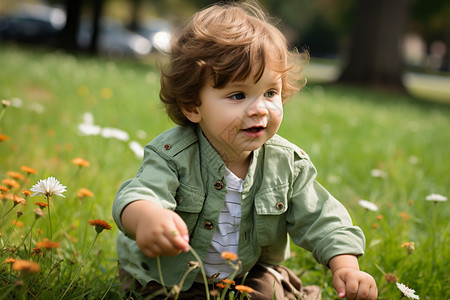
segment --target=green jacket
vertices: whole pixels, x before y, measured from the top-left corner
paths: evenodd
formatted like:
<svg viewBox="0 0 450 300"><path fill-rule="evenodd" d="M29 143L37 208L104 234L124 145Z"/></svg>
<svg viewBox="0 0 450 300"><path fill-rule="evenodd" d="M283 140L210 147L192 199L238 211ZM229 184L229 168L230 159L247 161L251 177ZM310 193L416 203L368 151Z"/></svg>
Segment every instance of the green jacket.
<svg viewBox="0 0 450 300"><path fill-rule="evenodd" d="M259 149L253 152L247 175L243 184L242 199L242 213L238 254L243 273L249 271L256 263L279 264L289 257L289 235L295 244L310 251L319 263L326 265L332 257L341 254L363 255L365 245L365 238L360 228L353 225L347 210L315 180L316 170L306 154L301 149L276 134ZM199 126L174 127L161 134L145 147L145 153L143 163L136 176L123 183L116 195L113 206L113 217L120 231L117 242L118 257L122 268L144 285L151 280L159 281L157 260L143 255L132 236L126 231L121 222L121 214L124 208L132 202L140 199L154 202L164 208L176 211L184 220L189 230L191 244L202 260L206 256L227 191L224 173L225 166L221 158L203 135ZM188 263L196 260L191 253L183 253L174 257L160 257L163 278L166 285L172 286L180 283L181 278L187 269ZM199 270L198 268L188 274L182 289L186 290L191 286Z"/></svg>

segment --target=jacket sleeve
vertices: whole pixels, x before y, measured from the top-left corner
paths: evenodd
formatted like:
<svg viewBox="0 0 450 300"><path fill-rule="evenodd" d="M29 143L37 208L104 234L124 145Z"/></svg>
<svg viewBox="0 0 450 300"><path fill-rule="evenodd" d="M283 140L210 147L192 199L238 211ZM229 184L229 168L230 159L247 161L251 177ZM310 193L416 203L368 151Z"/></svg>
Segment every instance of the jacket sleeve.
<svg viewBox="0 0 450 300"><path fill-rule="evenodd" d="M113 204L112 213L114 220L118 227L126 236L131 237L122 224L121 219L121 215L126 206L135 201L140 200L150 201L164 208L175 210L176 205L175 196L179 183L176 169L169 159L161 156L148 144L145 148L143 163L135 177L124 182L120 187L115 197Z"/></svg>
<svg viewBox="0 0 450 300"><path fill-rule="evenodd" d="M344 254L352 254L358 256L364 254L365 244L365 238L361 229L357 226L353 226L351 218L349 214L342 204L338 201L316 181L316 170L309 159L301 159L296 161L297 175L293 185L287 219L287 225L288 231L294 243L312 252L314 258L320 263L327 266L330 259L337 255Z"/></svg>

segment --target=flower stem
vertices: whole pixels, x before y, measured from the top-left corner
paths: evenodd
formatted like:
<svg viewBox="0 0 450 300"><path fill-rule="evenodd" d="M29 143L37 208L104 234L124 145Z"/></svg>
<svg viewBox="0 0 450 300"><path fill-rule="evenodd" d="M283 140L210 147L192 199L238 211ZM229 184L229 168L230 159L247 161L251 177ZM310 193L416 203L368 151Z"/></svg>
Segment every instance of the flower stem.
<svg viewBox="0 0 450 300"><path fill-rule="evenodd" d="M164 281L162 273L161 265L160 261L160 257L158 255L157 257L157 263L158 271L160 278L160 282L163 288L165 296L166 294L167 296L167 291Z"/></svg>
<svg viewBox="0 0 450 300"><path fill-rule="evenodd" d="M63 294L60 298L61 299L63 299L72 285L76 279L78 274L83 267L84 267L85 261L87 257L90 253L99 235L99 233L96 233L96 235L90 247L87 252L83 258L74 275L72 280L67 288Z"/></svg>
<svg viewBox="0 0 450 300"><path fill-rule="evenodd" d="M210 298L208 284L205 272L203 265L203 264L200 258L194 249L190 246L190 250L191 252L194 256L198 263L199 263L202 274L203 279L204 281L206 296L207 300L210 300Z"/></svg>
<svg viewBox="0 0 450 300"><path fill-rule="evenodd" d="M50 240L52 240L52 225L50 211L50 203L51 197L52 196L49 195L45 196L48 206L47 204L48 212L49 224L49 228Z"/></svg>

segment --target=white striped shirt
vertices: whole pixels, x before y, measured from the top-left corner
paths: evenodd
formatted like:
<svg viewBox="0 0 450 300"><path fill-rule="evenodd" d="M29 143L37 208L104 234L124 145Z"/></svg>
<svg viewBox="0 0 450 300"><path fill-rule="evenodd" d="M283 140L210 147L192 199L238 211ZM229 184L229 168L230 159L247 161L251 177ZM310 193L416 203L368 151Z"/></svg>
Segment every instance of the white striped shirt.
<svg viewBox="0 0 450 300"><path fill-rule="evenodd" d="M232 274L235 270L221 257L221 253L225 251L237 254L238 252L239 231L241 218L241 197L243 180L238 177L226 168L225 174L227 186L227 194L225 200L224 207L222 208L213 238L206 257L203 263L207 277L211 277L215 274L220 273L217 278L222 279Z"/></svg>

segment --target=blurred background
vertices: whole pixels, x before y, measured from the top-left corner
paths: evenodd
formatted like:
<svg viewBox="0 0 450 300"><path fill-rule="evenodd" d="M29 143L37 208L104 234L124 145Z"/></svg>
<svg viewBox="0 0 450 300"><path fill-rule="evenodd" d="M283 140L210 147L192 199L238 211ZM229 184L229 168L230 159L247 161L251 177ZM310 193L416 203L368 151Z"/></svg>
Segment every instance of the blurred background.
<svg viewBox="0 0 450 300"><path fill-rule="evenodd" d="M278 26L285 34L292 47L309 50L312 59L306 70L308 80L367 86L403 93L411 93L419 97L442 101L450 101L450 1L446 0L377 0L340 0L260 0L261 4L275 17L279 19ZM72 53L86 53L116 60L127 59L137 59L143 61L168 50L171 32L197 10L218 1L195 0L53 0L49 1L25 0L0 0L0 44L19 44L28 47L44 47L50 51L61 50Z"/></svg>

